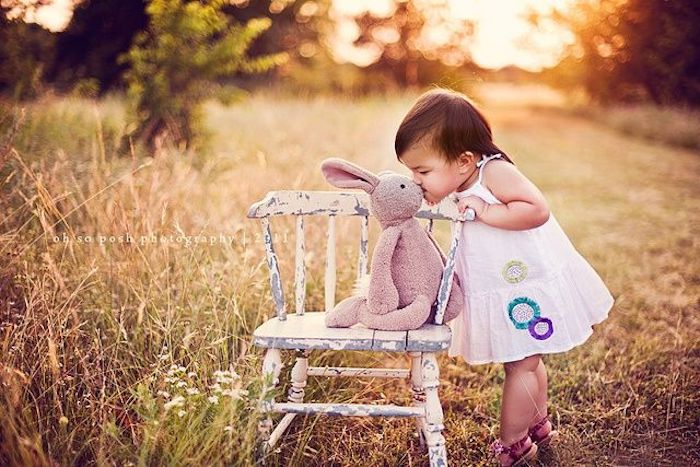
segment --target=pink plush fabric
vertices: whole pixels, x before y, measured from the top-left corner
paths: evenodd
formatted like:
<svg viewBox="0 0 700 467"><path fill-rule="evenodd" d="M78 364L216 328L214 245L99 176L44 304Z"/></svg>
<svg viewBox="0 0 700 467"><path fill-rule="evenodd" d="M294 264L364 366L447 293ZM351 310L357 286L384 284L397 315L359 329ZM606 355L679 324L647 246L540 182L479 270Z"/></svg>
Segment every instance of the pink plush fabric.
<svg viewBox="0 0 700 467"><path fill-rule="evenodd" d="M337 304L333 310L327 311L326 322L327 327L348 327L361 322L371 329L390 330L406 330L417 329L434 317L434 307L444 267L444 257L437 244L421 226L414 216L422 205L422 189L408 177L393 173L383 173L378 176L345 160L334 158L323 161L321 168L326 179L337 188L360 188L370 194L370 209L379 222L383 230L375 246L372 258L370 283L367 295L350 297ZM454 280L445 314L445 322L454 318L462 311L464 304L462 292L456 275Z"/></svg>

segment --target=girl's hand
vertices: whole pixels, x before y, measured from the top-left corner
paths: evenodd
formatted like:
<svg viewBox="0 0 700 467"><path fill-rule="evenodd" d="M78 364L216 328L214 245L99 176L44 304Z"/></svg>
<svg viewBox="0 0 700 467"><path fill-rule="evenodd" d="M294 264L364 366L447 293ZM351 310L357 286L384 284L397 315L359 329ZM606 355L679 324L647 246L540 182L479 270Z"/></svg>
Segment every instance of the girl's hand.
<svg viewBox="0 0 700 467"><path fill-rule="evenodd" d="M475 213L477 219L481 218L489 205L484 200L479 197L472 195L469 196L464 198L459 199L457 203L458 209L460 213L463 213L469 208L473 209Z"/></svg>

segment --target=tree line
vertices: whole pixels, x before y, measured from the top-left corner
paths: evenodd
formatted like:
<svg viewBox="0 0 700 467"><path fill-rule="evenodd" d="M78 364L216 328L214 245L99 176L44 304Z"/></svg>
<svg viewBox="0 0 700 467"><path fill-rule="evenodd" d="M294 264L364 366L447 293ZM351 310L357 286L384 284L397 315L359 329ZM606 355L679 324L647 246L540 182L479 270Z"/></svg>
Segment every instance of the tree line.
<svg viewBox="0 0 700 467"><path fill-rule="evenodd" d="M364 67L336 63L330 41L336 25L329 0L77 0L71 21L65 30L54 34L21 18L50 0L3 0L0 5L0 94L12 100L33 99L48 89L96 97L117 89L131 95L136 119L132 136L152 144L166 136L185 146L195 139L198 105L209 96L230 101L240 88L272 84L318 92L373 92L439 83L458 88L476 75L489 78L472 60L469 51L477 23L450 19L448 0L395 0L393 12L386 17L367 11L352 19L360 30L354 45L374 52L374 59ZM698 0L579 0L570 8L530 17L533 27L546 20L567 27L575 39L556 66L533 77L566 89L582 87L593 100L605 103L647 101L668 105L698 105L700 98L700 4ZM449 41L430 45L423 32L436 27L448 33Z"/></svg>

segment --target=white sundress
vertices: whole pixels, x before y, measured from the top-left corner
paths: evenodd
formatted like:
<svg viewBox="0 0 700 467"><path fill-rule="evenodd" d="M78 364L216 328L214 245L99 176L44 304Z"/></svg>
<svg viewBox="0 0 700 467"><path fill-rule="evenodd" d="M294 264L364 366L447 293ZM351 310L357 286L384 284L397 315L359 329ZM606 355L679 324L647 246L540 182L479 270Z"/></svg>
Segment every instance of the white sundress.
<svg viewBox="0 0 700 467"><path fill-rule="evenodd" d="M448 352L449 356L461 356L470 364L517 361L534 354L563 352L585 342L592 333L592 326L604 320L613 304L614 299L597 273L576 250L552 214L542 226L522 231L512 231L495 228L477 221L465 223L458 248L455 269L464 290L466 310L448 323L452 331L452 340ZM490 204L503 204L481 183L483 168L491 159L500 158L501 153L485 157L478 163L479 173L477 182L466 190L456 193L458 199L474 194Z"/></svg>

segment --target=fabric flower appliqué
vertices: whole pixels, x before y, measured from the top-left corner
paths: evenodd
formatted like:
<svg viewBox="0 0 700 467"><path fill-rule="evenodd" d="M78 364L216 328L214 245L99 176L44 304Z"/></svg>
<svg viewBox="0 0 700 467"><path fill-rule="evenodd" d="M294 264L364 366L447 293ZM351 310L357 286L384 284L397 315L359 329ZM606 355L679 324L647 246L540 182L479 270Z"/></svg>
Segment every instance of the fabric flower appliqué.
<svg viewBox="0 0 700 467"><path fill-rule="evenodd" d="M550 337L553 333L553 326L551 320L543 317L539 317L531 321L529 325L528 324L528 329L532 337L539 340L544 340Z"/></svg>
<svg viewBox="0 0 700 467"><path fill-rule="evenodd" d="M539 340L544 340L550 337L553 333L553 326L552 321L548 318L541 316L540 308L539 304L530 298L526 297L517 297L508 304L508 314L511 321L517 329L522 330L527 329L532 337Z"/></svg>
<svg viewBox="0 0 700 467"><path fill-rule="evenodd" d="M513 284L521 282L526 278L528 270L527 266L524 262L517 260L510 260L504 267L502 271L502 275L504 279L508 282Z"/></svg>
<svg viewBox="0 0 700 467"><path fill-rule="evenodd" d="M509 317L517 329L527 329L530 322L540 316L540 307L535 301L527 297L518 297L511 301L508 306L508 311Z"/></svg>

